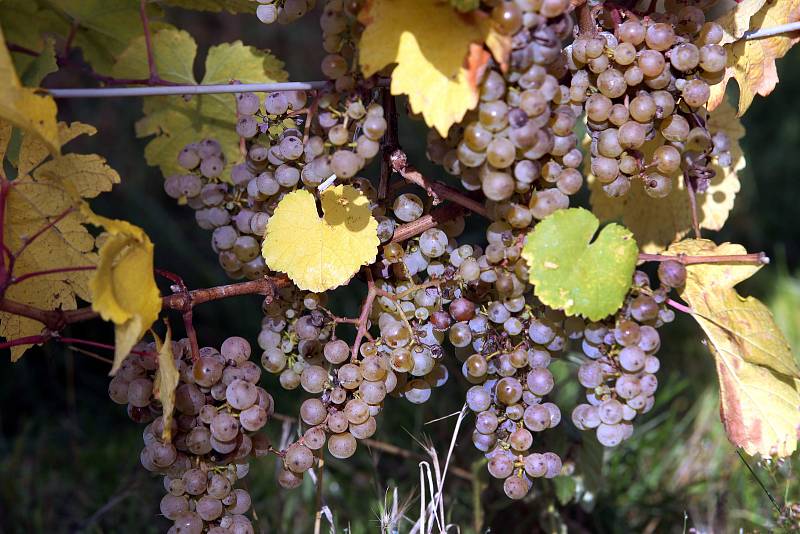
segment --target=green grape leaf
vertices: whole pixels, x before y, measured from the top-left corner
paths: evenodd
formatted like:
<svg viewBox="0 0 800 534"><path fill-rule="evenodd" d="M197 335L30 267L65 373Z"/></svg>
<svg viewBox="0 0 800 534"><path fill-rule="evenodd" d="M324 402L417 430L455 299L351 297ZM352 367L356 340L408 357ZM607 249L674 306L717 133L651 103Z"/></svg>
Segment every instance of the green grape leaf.
<svg viewBox="0 0 800 534"><path fill-rule="evenodd" d="M449 0L450 5L454 7L457 10L463 12L468 12L477 9L480 5L480 0Z"/></svg>
<svg viewBox="0 0 800 534"><path fill-rule="evenodd" d="M35 0L2 0L2 9L0 9L0 26L7 41L32 51L39 52L44 50L48 36L58 35L66 38L70 29L70 24L66 19L50 9L43 8ZM12 56L17 72L22 74L25 85L29 85L23 74L37 58L27 53L12 52Z"/></svg>
<svg viewBox="0 0 800 534"><path fill-rule="evenodd" d="M570 476L561 476L553 479L552 481L558 501L562 506L567 504L575 498L577 490L576 480Z"/></svg>
<svg viewBox="0 0 800 534"><path fill-rule="evenodd" d="M145 156L148 164L160 167L165 176L182 172L176 161L177 154L185 145L206 138L213 138L220 142L228 164L236 163L241 157L239 150L239 138L235 131L236 115L235 95L231 94L196 95L187 99L182 96L146 98L144 102L144 117L136 123L136 133L138 137L156 136L145 147ZM200 83L196 80L193 71L197 49L194 39L186 32L173 29L165 29L153 34L153 48L159 75L166 80L183 84L226 84L235 79L244 83L259 83L283 81L288 78L282 63L269 53L244 45L239 41L214 46L209 51L205 61L205 73ZM112 72L115 77L134 78L146 76L148 71L145 43L143 37L134 40L121 55Z"/></svg>
<svg viewBox="0 0 800 534"><path fill-rule="evenodd" d="M20 73L20 80L24 86L33 87L38 87L47 75L58 70L55 52L55 41L51 38L46 38L43 48L39 55L27 64L26 68Z"/></svg>
<svg viewBox="0 0 800 534"><path fill-rule="evenodd" d="M255 13L255 6L253 0L167 0L163 3L167 5L191 10L202 11L219 12L224 10L230 13Z"/></svg>
<svg viewBox="0 0 800 534"><path fill-rule="evenodd" d="M139 0L3 0L0 16L0 24L7 33L7 40L40 53L44 48L47 37L54 37L62 44L72 35L71 45L82 50L83 57L97 73L108 75L119 54L124 51L132 40L143 35ZM150 24L151 32L171 26L158 20L163 16L163 9L153 2L148 2L146 10ZM23 73L33 58L29 55L18 53L14 58L18 71Z"/></svg>
<svg viewBox="0 0 800 534"><path fill-rule="evenodd" d="M638 255L638 249L632 233L620 224L610 224L603 228L595 240L591 241L599 227L597 216L582 208L572 208L557 211L543 220L528 234L522 254L528 264L530 281L534 286L534 293L544 304L564 311L569 315L579 314L593 320L602 319L619 309L629 288Z"/></svg>

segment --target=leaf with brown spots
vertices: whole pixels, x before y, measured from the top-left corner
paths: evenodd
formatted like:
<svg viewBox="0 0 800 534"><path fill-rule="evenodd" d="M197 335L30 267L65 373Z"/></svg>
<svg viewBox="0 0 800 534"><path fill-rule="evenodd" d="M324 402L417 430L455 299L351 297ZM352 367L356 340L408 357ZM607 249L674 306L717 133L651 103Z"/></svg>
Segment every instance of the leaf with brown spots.
<svg viewBox="0 0 800 534"><path fill-rule="evenodd" d="M733 287L759 270L760 266L743 263L710 263L687 266L687 282L679 294L691 307L695 318L707 336L707 345L715 359L720 385L720 415L730 440L751 455L786 457L797 448L797 432L800 424L800 369L785 338L776 325L773 316L763 303L752 297L742 298ZM746 253L743 246L727 243L718 246L709 240L685 240L670 247L667 253L701 256L737 255Z"/></svg>

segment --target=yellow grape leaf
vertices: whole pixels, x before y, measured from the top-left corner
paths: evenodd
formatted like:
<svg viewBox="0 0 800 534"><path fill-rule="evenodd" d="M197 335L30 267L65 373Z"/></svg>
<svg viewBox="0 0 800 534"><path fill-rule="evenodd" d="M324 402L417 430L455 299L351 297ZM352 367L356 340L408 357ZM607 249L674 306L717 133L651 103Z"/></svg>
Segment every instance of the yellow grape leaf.
<svg viewBox="0 0 800 534"><path fill-rule="evenodd" d="M204 138L213 138L220 142L228 164L240 161L239 138L235 131L236 115L235 95L231 94L193 96L189 99L179 96L145 98L144 117L136 123L136 133L138 137L156 136L145 147L145 156L148 164L160 167L165 176L183 172L176 160L178 152L187 144L199 141ZM225 84L233 80L249 83L279 82L288 79L282 63L268 52L263 52L237 41L211 47L205 60L205 73L200 83L196 80L193 73L197 46L193 38L187 32L166 28L153 36L154 53L160 76L167 80L184 84ZM133 41L120 57L113 70L113 76L129 78L147 77L148 70L144 37Z"/></svg>
<svg viewBox="0 0 800 534"><path fill-rule="evenodd" d="M461 120L466 112L477 105L479 94L478 83L479 73L490 57L482 48L490 27L475 17L459 13L446 3L427 0L369 0L359 14L359 19L365 26L359 45L359 63L364 76L371 76L388 65L397 63L391 75L391 92L396 95L407 94L413 112L422 114L428 126L435 127L442 136L446 136L451 125Z"/></svg>
<svg viewBox="0 0 800 534"><path fill-rule="evenodd" d="M179 380L179 372L176 366L172 347L171 330L168 325L164 342L152 331L158 353L158 369L154 379L153 392L162 404L163 427L162 438L164 442L171 442L172 434L172 425L175 402L175 393Z"/></svg>
<svg viewBox="0 0 800 534"><path fill-rule="evenodd" d="M323 218L319 219L314 196L306 190L298 190L288 194L281 200L267 225L262 254L268 266L273 270L285 272L299 288L315 292L321 292L345 284L362 266L372 263L376 257L379 240L377 236L377 221L372 217L368 199L355 188L348 185L340 185L325 190L321 195Z"/></svg>
<svg viewBox="0 0 800 534"><path fill-rule="evenodd" d="M778 75L775 60L784 56L799 39L797 31L761 39L732 41L725 45L728 55L728 62L723 80L719 83L711 87L711 96L708 103L708 108L713 109L723 101L728 81L732 78L736 80L739 87L738 115L741 116L750 106L756 94L766 97L773 91L778 82ZM751 29L766 29L800 20L800 0L781 0L773 2L762 2L763 6L748 20ZM720 21L730 36L735 36L741 32L741 28L723 17ZM735 11L751 9L752 5L746 1L736 6Z"/></svg>
<svg viewBox="0 0 800 534"><path fill-rule="evenodd" d="M92 270L67 270L96 266L98 259L95 249L95 239L82 224L83 218L77 209L80 198L89 199L109 190L120 181L119 175L98 155L68 154L53 158L40 138L29 133L23 133L19 153L20 171L11 183L6 204L3 234L4 243L16 256L12 274L17 280L29 274L56 269L68 269L64 271L29 277L10 285L5 292L5 298L43 309L76 309L77 299L90 300L89 280L92 274ZM39 334L43 324L31 319L0 312L0 334L8 340ZM77 123L70 125L59 123L59 145L83 134L94 135L94 127ZM3 150L12 131L9 124L0 122L0 146ZM29 346L12 347L12 361L19 359Z"/></svg>
<svg viewBox="0 0 800 534"><path fill-rule="evenodd" d="M756 27L751 25L751 20L767 2L767 0L726 0L716 5L707 15L707 20L712 20L721 26L723 33L723 38L719 44L723 45L731 43L739 39L749 30Z"/></svg>
<svg viewBox="0 0 800 534"><path fill-rule="evenodd" d="M800 371L786 339L778 328L770 311L758 300L752 297L742 298L733 287L753 275L762 266L743 263L710 263L687 265L687 282L679 294L691 307L695 318L707 336L707 344L715 359L720 384L721 416L730 440L749 454L788 456L796 449L800 419ZM714 256L747 254L741 245L726 243L718 246L709 240L686 240L673 245L667 253L697 256Z"/></svg>
<svg viewBox="0 0 800 534"><path fill-rule="evenodd" d="M5 44L4 37L0 29L0 86L0 120L4 120L21 129L34 134L40 138L51 154L58 154L60 149L58 142L58 128L56 118L56 105L52 97L36 94L36 90L23 87L18 77L11 57Z"/></svg>
<svg viewBox="0 0 800 534"><path fill-rule="evenodd" d="M602 190L601 185L591 173L589 157L585 160L585 170L590 190L590 201L593 211L601 221L621 219L624 225L633 232L643 252L656 253L663 250L671 243L687 235L692 229L692 218L688 195L681 176L673 176L673 189L667 197L658 199L646 194L641 180L634 178L629 192L621 198L611 198ZM703 194L697 195L698 218L700 228L716 231L722 228L732 210L736 195L742 187L737 174L747 165L739 141L744 135L745 131L733 107L726 101L711 113L707 122L711 133L724 132L730 137L732 165L724 168L715 162L710 166L716 174ZM652 152L652 147L664 142L658 137L644 148L648 158ZM588 147L588 138L583 143Z"/></svg>
<svg viewBox="0 0 800 534"><path fill-rule="evenodd" d="M100 247L98 265L90 280L92 308L105 320L115 323L115 355L111 375L115 374L125 357L158 317L162 304L158 288L154 280L153 261L153 245L146 233L140 228L126 221L111 219L94 214L84 203L80 210L90 224L104 228L109 234Z"/></svg>

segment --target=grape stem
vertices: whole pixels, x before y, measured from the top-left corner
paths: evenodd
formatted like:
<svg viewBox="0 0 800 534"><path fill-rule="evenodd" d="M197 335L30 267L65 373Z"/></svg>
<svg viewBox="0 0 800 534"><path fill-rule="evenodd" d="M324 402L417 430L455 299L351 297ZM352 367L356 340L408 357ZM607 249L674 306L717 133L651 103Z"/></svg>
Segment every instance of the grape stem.
<svg viewBox="0 0 800 534"><path fill-rule="evenodd" d="M472 199L453 188L441 182L430 180L423 175L418 170L408 163L408 159L406 153L401 149L397 149L390 155L390 162L393 170L399 173L405 180L418 186L424 189L429 197L433 200L433 205L437 205L441 203L445 200L451 201L459 205L484 217L488 217L487 211L483 204Z"/></svg>
<svg viewBox="0 0 800 534"><path fill-rule="evenodd" d="M186 333L190 343L191 354L193 362L197 362L200 358L199 347L196 331L193 324L193 302L192 297L183 279L175 273L160 269L156 269L155 273L173 282L171 288L174 294L181 294L185 297L183 302L184 306L180 311L182 312L182 317Z"/></svg>
<svg viewBox="0 0 800 534"><path fill-rule="evenodd" d="M391 91L385 88L382 93L383 101L383 107L387 123L387 128L382 148L382 155L379 186L378 189L378 200L383 201L387 198L388 192L388 184L393 170L392 165L391 157L393 153L399 146L398 137L398 121L395 96L391 95Z"/></svg>
<svg viewBox="0 0 800 534"><path fill-rule="evenodd" d="M398 226L395 230L391 242L401 242L421 234L425 231L438 225L456 218L459 216L464 215L466 211L463 207L456 204L449 204L442 207L438 208L414 221Z"/></svg>
<svg viewBox="0 0 800 534"><path fill-rule="evenodd" d="M675 261L684 265L719 263L744 263L760 265L768 264L770 261L769 257L763 252L747 254L710 256L694 256L683 254L672 255L650 254L640 253L638 257L639 261L646 262L654 262Z"/></svg>
<svg viewBox="0 0 800 534"><path fill-rule="evenodd" d="M265 299L273 299L277 289L288 286L290 282L287 277L282 275L273 277L265 277L250 281L176 293L162 298L162 308L183 311L203 303L235 296L254 294L264 295ZM32 319L41 323L47 328L48 332L38 336L31 336L35 341L24 341L29 338L21 338L0 344L0 348L26 344L40 343L56 337L55 334L68 325L93 319L100 315L90 307L86 307L73 310L44 310L31 305L0 297L0 311Z"/></svg>
<svg viewBox="0 0 800 534"><path fill-rule="evenodd" d="M684 171L683 178L686 188L690 204L692 219L692 225L695 236L699 240L701 237L701 233L699 223L697 208L697 202L695 190L692 180L687 171Z"/></svg>
<svg viewBox="0 0 800 534"><path fill-rule="evenodd" d="M377 291L371 271L369 267L365 267L364 271L367 283L368 291L362 305L361 311L359 316L357 330L351 353L351 361L355 363L358 359L359 351L361 343L367 332L368 328L369 317L371 312L374 301L377 295Z"/></svg>
<svg viewBox="0 0 800 534"><path fill-rule="evenodd" d="M690 315L694 315L694 311L689 307L682 304L672 299L667 299L667 304L668 304L677 310Z"/></svg>

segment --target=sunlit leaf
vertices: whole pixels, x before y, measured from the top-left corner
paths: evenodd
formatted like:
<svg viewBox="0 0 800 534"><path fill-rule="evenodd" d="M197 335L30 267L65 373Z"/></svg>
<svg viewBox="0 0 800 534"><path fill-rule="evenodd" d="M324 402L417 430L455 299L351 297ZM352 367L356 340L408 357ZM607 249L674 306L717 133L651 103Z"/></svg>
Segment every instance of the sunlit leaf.
<svg viewBox="0 0 800 534"><path fill-rule="evenodd" d="M796 449L798 428L800 424L800 371L786 339L778 328L770 311L758 300L752 297L742 298L733 287L756 273L761 266L744 263L710 263L687 266L687 281L680 294L693 310L693 316L706 334L708 347L715 358L720 387L721 417L730 440L750 454L788 456ZM701 256L738 255L747 253L743 246L727 243L718 246L707 240L688 240L674 244L667 253Z"/></svg>
<svg viewBox="0 0 800 534"><path fill-rule="evenodd" d="M426 0L369 0L358 17L366 26L359 44L359 61L364 76L370 76L387 66L396 63L391 76L391 94L407 94L412 111L423 115L427 124L444 136L452 124L461 120L466 112L477 105L479 73L489 59L489 54L482 49L490 26L475 17L462 15L445 3Z"/></svg>
<svg viewBox="0 0 800 534"><path fill-rule="evenodd" d="M638 251L633 235L625 228L616 224L609 224L594 238L599 226L599 220L590 212L580 207L556 211L544 219L528 234L522 255L528 264L530 281L534 286L534 294L546 305L563 310L569 315L580 314L592 320L602 319L619 309L630 286Z"/></svg>
<svg viewBox="0 0 800 534"><path fill-rule="evenodd" d="M339 185L325 190L321 195L323 218L318 217L314 196L306 190L297 190L287 195L282 199L268 223L262 250L263 257L270 268L287 274L299 288L311 291L320 292L345 284L363 265L367 265L374 261L379 243L377 232L377 221L372 217L368 199L352 186Z"/></svg>

